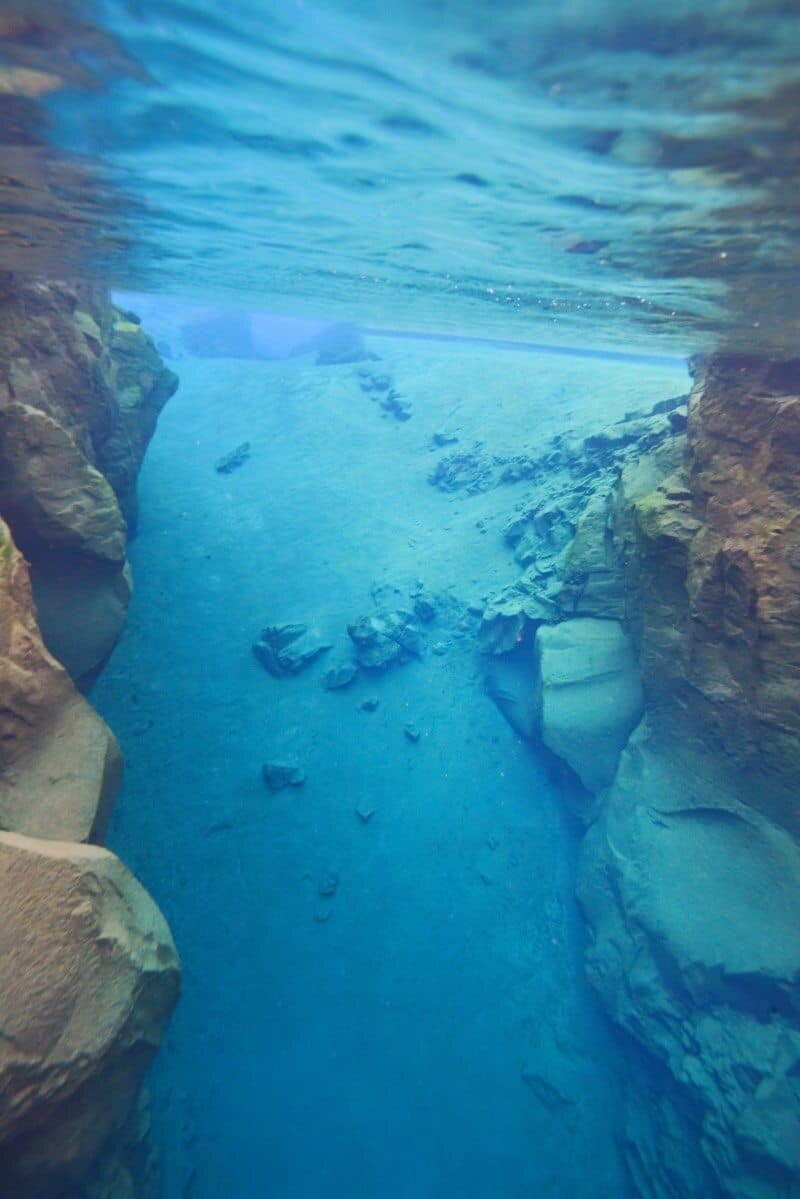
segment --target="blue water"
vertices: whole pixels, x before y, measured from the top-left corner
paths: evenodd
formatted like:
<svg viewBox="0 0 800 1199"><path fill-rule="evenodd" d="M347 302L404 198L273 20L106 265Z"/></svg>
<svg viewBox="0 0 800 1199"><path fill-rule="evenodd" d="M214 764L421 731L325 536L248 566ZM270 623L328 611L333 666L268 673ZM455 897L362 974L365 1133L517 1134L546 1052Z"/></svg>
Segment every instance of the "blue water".
<svg viewBox="0 0 800 1199"><path fill-rule="evenodd" d="M684 368L499 353L495 349L369 339L415 411L407 423L384 419L357 386L356 367L182 357L180 391L165 411L141 478L141 529L131 549L136 592L124 638L92 696L121 738L129 769L110 841L162 904L184 957L185 991L154 1078L156 1136L164 1151L165 1199L262 1199L518 1197L621 1199L628 1193L618 1149L622 1061L581 972L583 933L573 896L573 854L578 838L545 765L508 725L488 696L466 606L513 579L518 571L500 534L520 487L451 498L431 487L429 437L446 419L466 444L479 435L497 450L541 446L554 431L595 427L600 406L608 420L686 388ZM345 654L346 624L420 579L440 601L424 658L336 693L321 688L322 663L291 679L272 679L254 659L249 646L265 623L307 620ZM308 774L303 788L269 794L259 775L263 760L288 755ZM248 439L251 458L229 477L213 471L219 454ZM340 879L333 900L317 893L329 871ZM354 810L365 800L375 813L365 825ZM422 734L415 745L403 735L410 719ZM375 713L359 708L369 695L380 699Z"/></svg>
<svg viewBox="0 0 800 1199"><path fill-rule="evenodd" d="M78 153L98 188L90 261L118 286L367 325L678 354L727 340L745 346L789 349L798 314L798 55L800 15L795 4L772 0L660 0L633 6L626 0L568 0L564 3L399 0L388 7L356 0L241 0L233 5L214 0L99 0L89 9L114 43L70 46L70 62L91 69L104 94L74 86L48 95L51 140ZM92 208L92 187L82 187L74 225L82 233ZM59 222L56 249L70 227L66 211ZM52 189L63 208L64 185Z"/></svg>
<svg viewBox="0 0 800 1199"><path fill-rule="evenodd" d="M501 534L525 486L446 496L429 485L432 434L444 427L490 454L538 453L554 435L574 440L687 389L686 356L712 347L797 352L800 10L792 3L721 0L516 2L277 0L100 0L42 8L32 39L2 48L10 63L49 74L47 86L0 74L8 168L0 180L0 268L99 281L138 309L182 383L162 417L140 479L141 526L129 550L136 582L127 629L91 697L121 739L127 770L109 841L162 905L184 960L184 994L152 1076L154 1141L161 1147L166 1199L628 1199L621 1089L643 1056L613 1035L583 977L584 929L572 896L579 829L553 765L512 730L488 695L474 636L481 603L520 573ZM347 625L377 605L403 606L419 582L437 599L423 659L337 692L320 686L323 662L288 680L270 677L250 651L265 624L302 620L344 654ZM290 351L333 319L357 324L414 414L408 422L386 417L359 387L356 365L318 366ZM306 784L272 794L260 778L264 761L297 760ZM251 456L230 476L215 471L217 459L246 440Z"/></svg>

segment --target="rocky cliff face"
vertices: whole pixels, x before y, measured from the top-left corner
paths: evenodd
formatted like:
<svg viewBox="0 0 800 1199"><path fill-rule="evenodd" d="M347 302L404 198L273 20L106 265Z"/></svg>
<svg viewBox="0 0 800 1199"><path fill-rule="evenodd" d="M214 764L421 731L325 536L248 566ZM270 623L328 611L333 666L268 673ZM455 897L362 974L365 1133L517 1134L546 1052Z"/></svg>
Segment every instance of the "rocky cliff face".
<svg viewBox="0 0 800 1199"><path fill-rule="evenodd" d="M558 689L559 702L539 711L540 733L599 794L582 848L578 890L591 933L587 971L611 1016L652 1060L631 1089L627 1158L639 1193L652 1199L693 1195L770 1199L800 1194L800 541L800 364L718 355L696 365L686 432L678 421L675 438L628 454L610 491L595 490L558 565L549 590L561 617L580 630L572 612L627 630L637 651L646 713L609 773L608 755L618 744L620 724L604 716L605 742L587 765L592 743L575 735L589 689L598 686L584 656L566 670L553 658L550 633L537 633L540 688ZM603 665L604 686L626 665Z"/></svg>
<svg viewBox="0 0 800 1199"><path fill-rule="evenodd" d="M776 363L733 356L717 356L698 366L690 409L686 453L677 470L646 495L629 497L624 552L630 559L629 582L636 601L631 615L638 628L642 667L654 728L666 740L708 748L735 774L737 793L751 807L800 836L800 704L800 473L800 362Z"/></svg>
<svg viewBox="0 0 800 1199"><path fill-rule="evenodd" d="M17 1199L144 1199L152 1193L153 1173L138 1090L178 994L179 964L169 930L152 901L117 859L98 844L119 784L122 764L115 738L75 687L72 677L84 680L100 667L121 629L130 586L125 554L128 530L135 517L135 479L158 413L176 383L137 324L95 294L57 285L24 285L15 291L6 279L0 311L0 904L4 913L0 933L0 1175L3 1191Z"/></svg>
<svg viewBox="0 0 800 1199"><path fill-rule="evenodd" d="M40 283L17 284L7 277L0 288L0 512L10 525L14 539L29 561L40 626L48 646L76 679L91 678L110 652L123 624L131 583L125 555L126 539L136 526L136 476L161 408L177 386L177 378L165 368L151 342L131 316L116 310L92 289Z"/></svg>

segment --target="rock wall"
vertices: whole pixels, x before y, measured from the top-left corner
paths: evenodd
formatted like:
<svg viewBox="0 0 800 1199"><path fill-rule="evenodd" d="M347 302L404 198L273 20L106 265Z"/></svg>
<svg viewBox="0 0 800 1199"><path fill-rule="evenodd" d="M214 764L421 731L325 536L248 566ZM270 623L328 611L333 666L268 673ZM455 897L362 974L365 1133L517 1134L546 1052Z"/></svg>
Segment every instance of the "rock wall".
<svg viewBox="0 0 800 1199"><path fill-rule="evenodd" d="M99 294L59 285L27 284L15 289L7 278L0 299L0 908L0 1190L16 1199L144 1199L155 1194L155 1175L139 1088L179 992L179 963L169 930L154 903L117 859L99 845L121 776L122 762L115 738L74 685L100 669L122 627L130 586L125 554L128 530L135 519L135 477L160 408L177 385L134 320L114 310Z"/></svg>
<svg viewBox="0 0 800 1199"><path fill-rule="evenodd" d="M132 316L113 308L99 292L60 284L18 283L7 275L0 284L0 510L29 563L39 619L46 643L75 679L91 679L110 652L124 622L131 584L125 553L127 536L136 529L136 476L161 408L177 386L177 378L165 368L149 339Z"/></svg>
<svg viewBox="0 0 800 1199"><path fill-rule="evenodd" d="M800 837L800 703L800 399L800 361L782 363L719 355L696 365L696 381L690 405L686 454L678 469L645 495L623 494L621 557L629 559L628 588L636 598L631 615L638 629L643 674L655 731L667 742L694 742L728 764L742 800Z"/></svg>
<svg viewBox="0 0 800 1199"><path fill-rule="evenodd" d="M645 1068L631 1078L627 1154L634 1185L648 1199L701 1195L748 1199L784 1199L800 1195L800 605L800 363L717 355L696 364L685 435L680 421L673 439L639 449L619 463L618 480L607 493L600 485L591 496L549 588L560 619L581 615L621 623L636 645L645 699L645 716L623 749L613 779L584 810L592 818L582 848L577 890L590 930L587 970L610 1015L630 1038ZM573 729L566 739L547 723L558 704L540 715L540 733L590 785L597 761L607 768L610 742L596 750ZM537 635L540 686L553 684L552 636Z"/></svg>

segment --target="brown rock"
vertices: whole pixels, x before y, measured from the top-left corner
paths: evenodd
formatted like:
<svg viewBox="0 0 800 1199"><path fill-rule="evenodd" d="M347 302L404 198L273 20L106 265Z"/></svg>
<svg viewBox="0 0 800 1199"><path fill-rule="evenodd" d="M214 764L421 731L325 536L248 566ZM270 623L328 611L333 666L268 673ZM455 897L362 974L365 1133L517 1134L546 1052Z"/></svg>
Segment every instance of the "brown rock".
<svg viewBox="0 0 800 1199"><path fill-rule="evenodd" d="M124 624L132 590L132 578L129 564L121 570L110 568L107 564L63 556L40 559L31 570L31 581L39 626L48 648L74 679L91 682L110 654Z"/></svg>
<svg viewBox="0 0 800 1199"><path fill-rule="evenodd" d="M21 283L0 291L0 510L29 562L44 640L77 679L89 681L104 662L122 627L131 584L123 574L126 536L136 523L136 476L162 406L177 387L177 378L164 366L152 342L132 316L117 311L98 290L61 284Z"/></svg>
<svg viewBox="0 0 800 1199"><path fill-rule="evenodd" d="M24 560L14 545L7 526L0 520L0 753L0 827L40 837L78 841L101 838L121 776L121 760L115 737L74 687L64 668L51 656L42 643L35 620L28 573Z"/></svg>
<svg viewBox="0 0 800 1199"><path fill-rule="evenodd" d="M82 1182L110 1138L119 1134L131 1114L142 1075L153 1055L178 994L180 964L167 926L155 904L113 854L94 846L36 840L4 832L0 836L0 1029L0 1171L5 1193L19 1199L58 1196L70 1184Z"/></svg>
<svg viewBox="0 0 800 1199"><path fill-rule="evenodd" d="M126 543L125 524L112 488L100 472L86 461L70 434L49 415L29 405L12 402L0 407L0 507L15 531L15 536L25 547L41 545L51 551L65 551L117 564L124 563Z"/></svg>
<svg viewBox="0 0 800 1199"><path fill-rule="evenodd" d="M800 366L716 355L698 369L690 406L686 465L645 495L630 489L623 496L615 534L619 556L627 562L631 621L638 638L643 677L653 731L668 747L687 742L728 757L738 770L740 798L796 833L800 833L797 781L800 776L800 559L800 538Z"/></svg>
<svg viewBox="0 0 800 1199"><path fill-rule="evenodd" d="M578 891L590 928L589 975L613 1018L667 1068L658 1105L647 1104L647 1119L629 1121L628 1161L649 1196L720 1193L733 1199L790 1195L800 1173L800 1022L798 1014L800 891L800 704L800 364L717 354L697 365L682 462L659 452L625 465L611 505L614 549L626 580L626 616L639 650L648 715L624 750L615 779L582 846ZM680 1143L680 1154L662 1150Z"/></svg>
<svg viewBox="0 0 800 1199"><path fill-rule="evenodd" d="M107 437L95 439L96 463L115 490L130 532L135 529L137 517L136 481L143 457L155 430L159 413L178 387L178 377L165 367L153 343L140 326L115 309L108 334L108 360L107 383L115 398L115 415Z"/></svg>

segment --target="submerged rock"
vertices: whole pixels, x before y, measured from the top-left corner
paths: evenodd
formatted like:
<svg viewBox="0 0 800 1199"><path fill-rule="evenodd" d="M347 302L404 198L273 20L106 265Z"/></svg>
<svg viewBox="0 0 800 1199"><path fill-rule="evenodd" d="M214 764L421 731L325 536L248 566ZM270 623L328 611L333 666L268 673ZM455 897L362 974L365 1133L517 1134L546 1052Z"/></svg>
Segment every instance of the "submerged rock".
<svg viewBox="0 0 800 1199"><path fill-rule="evenodd" d="M419 728L412 722L404 724L404 734L407 740L413 743L419 742L421 735Z"/></svg>
<svg viewBox="0 0 800 1199"><path fill-rule="evenodd" d="M433 596L421 589L413 595L413 601L414 614L419 621L424 624L429 624L435 619L436 613L436 604Z"/></svg>
<svg viewBox="0 0 800 1199"><path fill-rule="evenodd" d="M33 839L11 833L0 833L0 1025L3 1030L3 1053L0 1062L0 1165L4 1193L17 1199L71 1194L77 1180L85 1179L108 1145L122 1139L143 1075L156 1050L179 989L179 962L167 925L150 897L112 854L99 847Z"/></svg>
<svg viewBox="0 0 800 1199"><path fill-rule="evenodd" d="M612 1017L667 1066L677 1084L665 1107L650 1110L651 1126L641 1134L667 1140L671 1121L689 1117L691 1132L682 1193L691 1194L706 1162L725 1196L757 1194L777 1199L789 1194L800 1169L800 1099L796 1082L800 1067L800 1035L796 1006L800 961L800 849L788 834L736 800L734 772L718 767L708 753L665 755L644 726L626 748L601 818L589 831L582 847L577 892L593 936L587 955L588 974ZM653 1184L665 1189L667 1162L653 1160Z"/></svg>
<svg viewBox="0 0 800 1199"><path fill-rule="evenodd" d="M471 450L453 453L439 459L429 476L429 482L440 490L447 492L465 491L469 494L475 494L491 489L494 484L494 472L492 459L484 452L480 443L476 443Z"/></svg>
<svg viewBox="0 0 800 1199"><path fill-rule="evenodd" d="M537 682L534 661L533 637L529 636L512 652L490 657L485 668L486 691L515 731L528 740L533 740L538 733L537 710Z"/></svg>
<svg viewBox="0 0 800 1199"><path fill-rule="evenodd" d="M481 621L478 633L478 644L482 653L497 655L510 652L523 643L528 633L534 631L540 624L558 619L559 612L554 600L548 593L553 589L547 577L543 578L534 570L528 570L519 580L491 599L481 611Z"/></svg>
<svg viewBox="0 0 800 1199"><path fill-rule="evenodd" d="M101 840L122 775L122 761L115 737L75 688L65 669L53 658L42 643L36 622L27 565L12 541L8 527L0 520L0 763L0 828L45 838L70 841Z"/></svg>
<svg viewBox="0 0 800 1199"><path fill-rule="evenodd" d="M438 449L458 442L459 438L455 433L443 429L435 431L431 438L431 449Z"/></svg>
<svg viewBox="0 0 800 1199"><path fill-rule="evenodd" d="M246 441L241 443L231 451L219 458L215 464L215 470L219 473L228 474L241 467L248 459L250 455L250 442Z"/></svg>
<svg viewBox="0 0 800 1199"><path fill-rule="evenodd" d="M412 408L411 403L407 398L403 397L392 387L386 394L380 397L379 401L381 409L389 414L394 416L398 421L406 421L410 419L412 414Z"/></svg>
<svg viewBox="0 0 800 1199"><path fill-rule="evenodd" d="M375 813L375 807L367 800L362 798L359 802L355 810L360 821L365 824L369 822Z"/></svg>
<svg viewBox="0 0 800 1199"><path fill-rule="evenodd" d="M318 885L318 893L320 897L327 898L334 898L339 884L339 876L333 871L328 870L324 873L321 878Z"/></svg>
<svg viewBox="0 0 800 1199"><path fill-rule="evenodd" d="M127 563L120 569L83 557L57 554L38 558L32 579L38 621L42 629L47 629L47 646L82 688L88 687L105 664L117 641L125 621L133 586L132 573Z"/></svg>
<svg viewBox="0 0 800 1199"><path fill-rule="evenodd" d="M648 715L630 738L581 848L578 892L592 938L586 958L589 976L610 1014L665 1070L656 1096L648 1079L629 1078L630 1105L625 1149L632 1176L648 1196L706 1194L783 1199L800 1178L800 1018L797 998L800 975L800 859L797 781L800 776L800 638L798 628L800 493L800 363L718 354L696 365L685 438L680 403L654 414L632 452L624 429L586 445L588 452L615 459L620 475L603 502L588 503L572 547L560 564L559 604L604 615L619 614L621 578L625 620L638 653ZM603 699L576 724L566 720L556 739L565 758L584 772ZM603 755L595 783L607 781L611 763ZM656 419L670 430L666 441Z"/></svg>
<svg viewBox="0 0 800 1199"><path fill-rule="evenodd" d="M126 526L113 489L100 471L86 460L70 434L51 416L35 407L17 402L0 406L0 509L14 529L16 539L28 546L43 544L49 549L119 564L124 563L126 546Z"/></svg>
<svg viewBox="0 0 800 1199"><path fill-rule="evenodd" d="M359 374L359 385L362 391L369 395L371 399L376 401L383 412L393 416L400 421L407 421L412 416L412 407L410 401L399 394L393 385L392 379L389 375L378 374L366 369L360 369Z"/></svg>
<svg viewBox="0 0 800 1199"><path fill-rule="evenodd" d="M264 668L275 677L282 677L299 672L321 655L331 649L331 644L320 641L304 624L287 624L266 626L262 631L259 640L252 645L253 653Z"/></svg>
<svg viewBox="0 0 800 1199"><path fill-rule="evenodd" d="M358 666L350 662L344 662L328 669L322 676L322 686L327 690L337 690L346 688L355 680L358 674Z"/></svg>
<svg viewBox="0 0 800 1199"><path fill-rule="evenodd" d="M568 763L589 791L596 792L609 785L614 778L620 753L643 713L643 693L632 640L615 621L580 618L552 626L541 626L535 635L536 685L536 720L542 740L549 749Z"/></svg>
<svg viewBox="0 0 800 1199"><path fill-rule="evenodd" d="M365 616L346 628L355 648L355 654L359 665L367 671L382 671L394 664L401 664L422 656L422 640L418 629L411 622L413 614L400 610L392 612Z"/></svg>
<svg viewBox="0 0 800 1199"><path fill-rule="evenodd" d="M392 387L392 378L387 375L377 374L369 369L361 368L358 373L360 389L374 399L378 399L382 393L388 393Z"/></svg>
<svg viewBox="0 0 800 1199"><path fill-rule="evenodd" d="M155 905L111 853L80 842L101 840L121 776L122 760L114 736L74 687L71 676L87 688L104 663L122 629L131 588L125 545L136 524L136 477L160 410L178 385L135 318L114 308L98 289L7 278L0 289L0 826L0 856L0 1041L0 1191L17 1199L149 1195L153 1176L145 1108L137 1100L137 1091L177 995L179 967L168 929Z"/></svg>
<svg viewBox="0 0 800 1199"><path fill-rule="evenodd" d="M560 563L560 587L555 598L564 613L571 616L591 616L607 619L624 619L626 612L626 598L623 571L618 561L614 541L610 497L601 493L592 496L577 522L574 537Z"/></svg>
<svg viewBox="0 0 800 1199"><path fill-rule="evenodd" d="M140 325L115 309L99 290L62 284L17 283L0 294L0 510L28 562L44 640L76 679L89 683L104 662L122 628L131 586L125 558L127 537L134 531L137 517L136 477L161 409L177 387L177 378L167 370Z"/></svg>
<svg viewBox="0 0 800 1199"><path fill-rule="evenodd" d="M262 765L262 778L271 791L275 792L288 787L298 787L303 785L307 779L305 773L299 765L293 762L269 761Z"/></svg>

